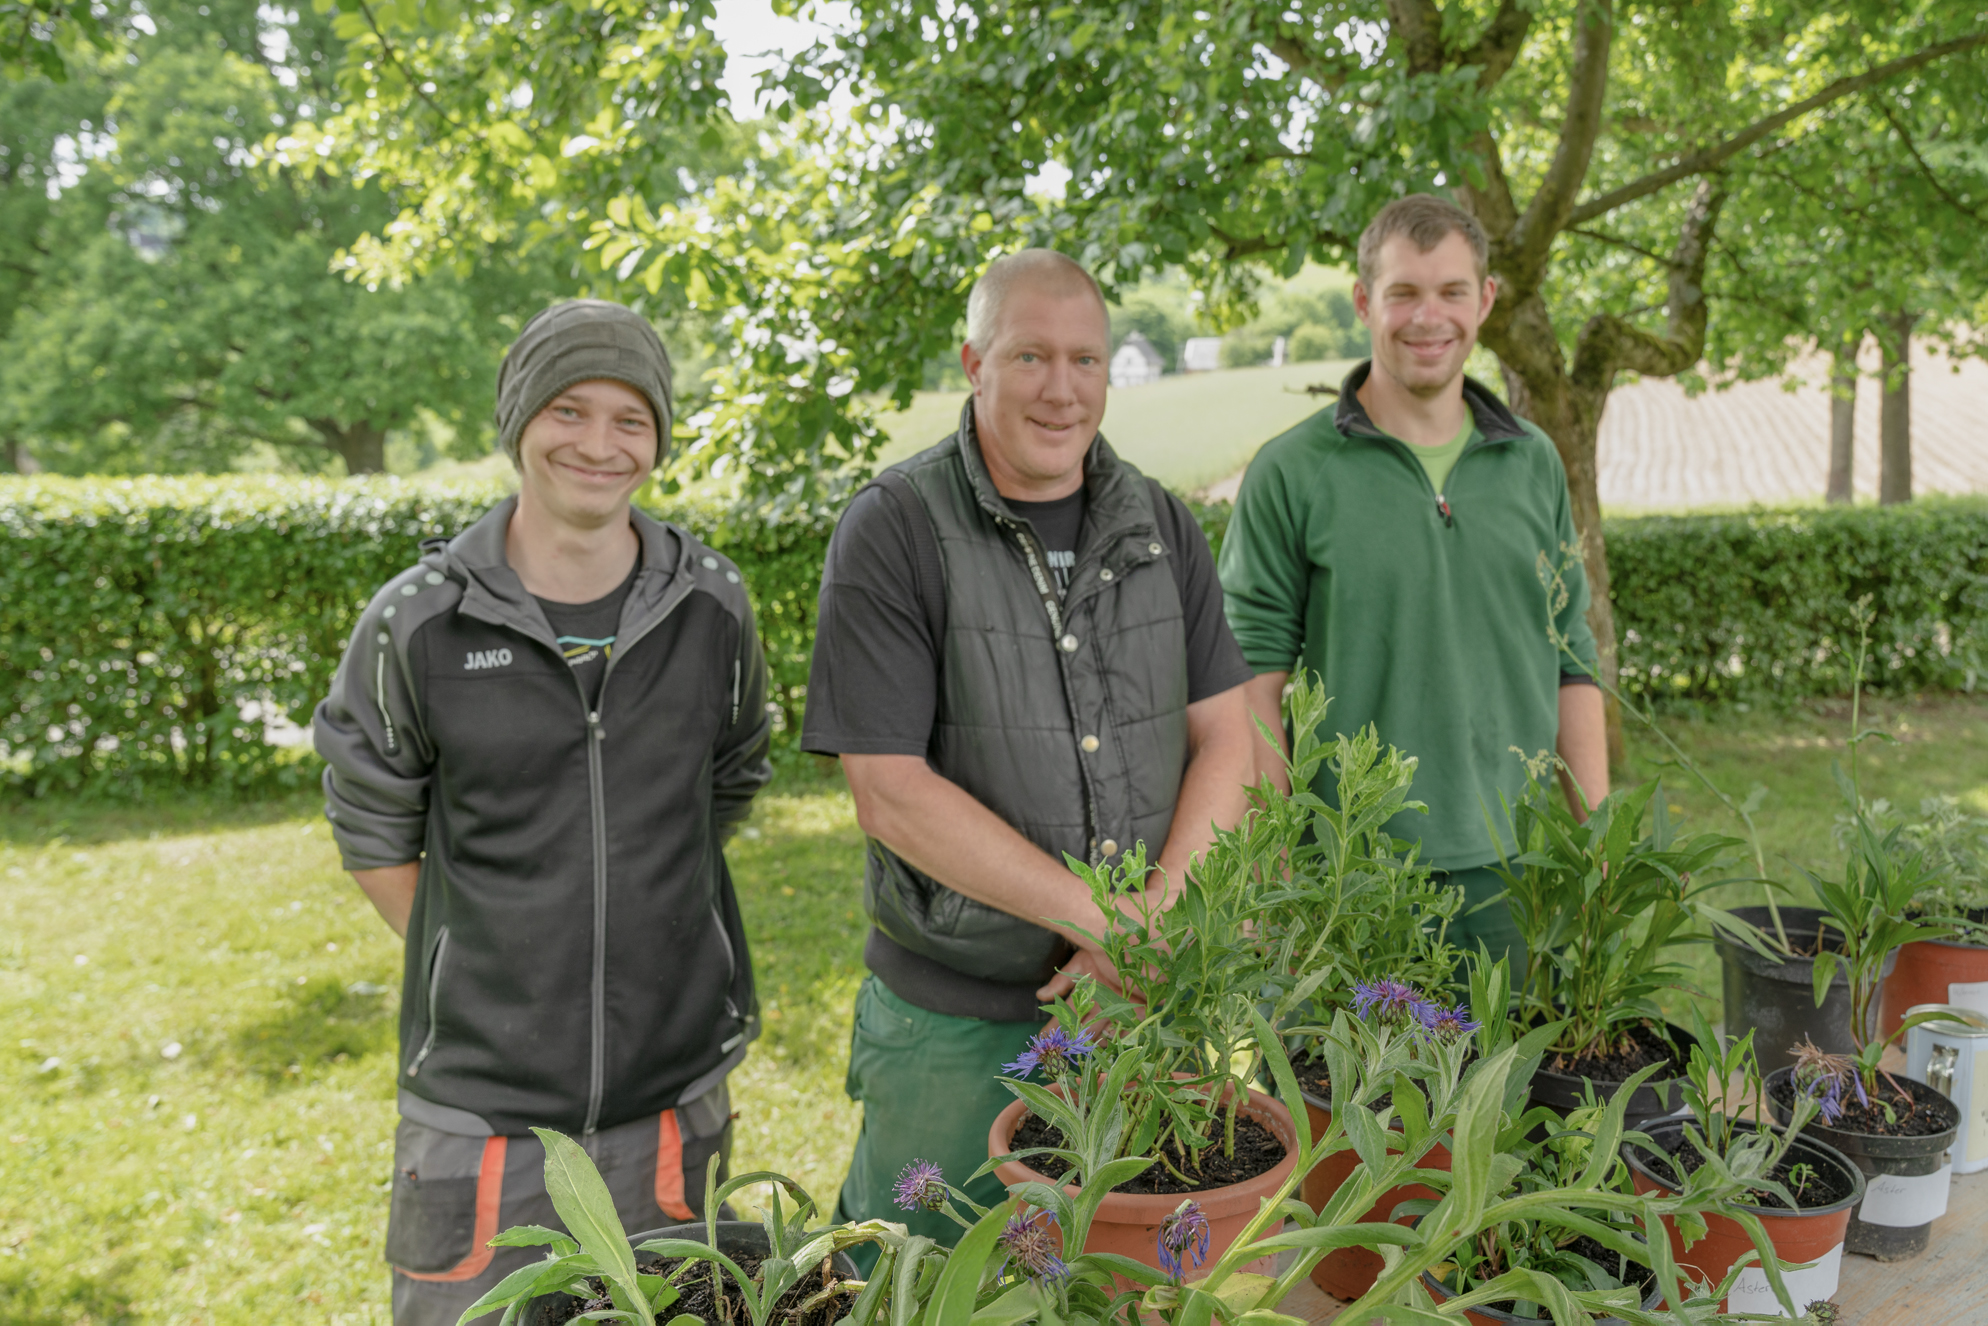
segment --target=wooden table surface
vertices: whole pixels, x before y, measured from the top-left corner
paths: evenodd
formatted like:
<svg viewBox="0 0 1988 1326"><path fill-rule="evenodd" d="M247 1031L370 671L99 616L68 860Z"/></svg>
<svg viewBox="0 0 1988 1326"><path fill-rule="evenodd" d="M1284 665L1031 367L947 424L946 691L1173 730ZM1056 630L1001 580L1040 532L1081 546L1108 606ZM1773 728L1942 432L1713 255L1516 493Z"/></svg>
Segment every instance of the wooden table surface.
<svg viewBox="0 0 1988 1326"><path fill-rule="evenodd" d="M1840 1326L1988 1326L1988 1170L1954 1178L1947 1214L1933 1223L1929 1250L1914 1259L1889 1264L1851 1253L1844 1256L1839 1291L1833 1301L1841 1308ZM1346 1306L1306 1281L1285 1301L1281 1310L1319 1326L1336 1321Z"/></svg>

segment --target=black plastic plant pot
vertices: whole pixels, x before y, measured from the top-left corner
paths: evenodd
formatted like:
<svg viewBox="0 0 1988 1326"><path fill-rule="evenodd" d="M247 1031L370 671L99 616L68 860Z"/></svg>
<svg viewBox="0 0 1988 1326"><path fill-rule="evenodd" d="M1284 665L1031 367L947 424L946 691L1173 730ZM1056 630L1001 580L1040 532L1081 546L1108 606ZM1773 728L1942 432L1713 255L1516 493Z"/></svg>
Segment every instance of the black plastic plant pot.
<svg viewBox="0 0 1988 1326"><path fill-rule="evenodd" d="M1806 1038L1829 1053L1848 1054L1856 1049L1850 1034L1852 1017L1848 981L1840 965L1820 1007L1814 1002L1813 957L1819 933L1826 931L1833 944L1841 941L1838 931L1819 924L1825 913L1813 907L1782 907L1779 914L1791 948L1806 955L1776 962L1721 934L1715 941L1722 965L1725 1033L1737 1040L1753 1029L1755 1049L1763 1071L1793 1065L1791 1047ZM1732 915L1759 928L1773 943L1776 937L1769 908L1760 906L1732 908ZM1897 952L1888 955L1883 971L1887 977L1897 963Z"/></svg>
<svg viewBox="0 0 1988 1326"><path fill-rule="evenodd" d="M1696 1039L1685 1028L1666 1023L1666 1028L1675 1050L1674 1076L1657 1076L1637 1087L1624 1109L1624 1127L1638 1130L1646 1122L1674 1115L1685 1107L1682 1092L1685 1068ZM1623 1084L1619 1081L1595 1080L1552 1070L1542 1063L1531 1082L1531 1104L1548 1106L1562 1115L1583 1105L1583 1086L1591 1082L1596 1100L1606 1102L1614 1098Z"/></svg>
<svg viewBox="0 0 1988 1326"><path fill-rule="evenodd" d="M716 1226L718 1251L736 1260L741 1253L763 1258L770 1252L770 1244L764 1227L759 1222L719 1220ZM551 1326L566 1321L575 1299L563 1292L534 1297L520 1318L523 1326ZM677 1239L707 1244L707 1226L703 1221L660 1228L629 1236L631 1246L658 1239ZM859 1279L858 1267L843 1253L838 1252L832 1255L834 1270L841 1279Z"/></svg>
<svg viewBox="0 0 1988 1326"><path fill-rule="evenodd" d="M1907 1260L1927 1250L1932 1220L1946 1212L1952 1179L1950 1152L1960 1121L1960 1111L1948 1097L1931 1086L1899 1073L1892 1076L1946 1120L1939 1132L1917 1136L1878 1135L1847 1131L1813 1119L1802 1133L1850 1157L1866 1177L1867 1194L1853 1212L1846 1236L1846 1249L1885 1261ZM1792 1068L1774 1071L1766 1080L1770 1108L1777 1122L1787 1124L1792 1112L1775 1097L1776 1087L1790 1079Z"/></svg>

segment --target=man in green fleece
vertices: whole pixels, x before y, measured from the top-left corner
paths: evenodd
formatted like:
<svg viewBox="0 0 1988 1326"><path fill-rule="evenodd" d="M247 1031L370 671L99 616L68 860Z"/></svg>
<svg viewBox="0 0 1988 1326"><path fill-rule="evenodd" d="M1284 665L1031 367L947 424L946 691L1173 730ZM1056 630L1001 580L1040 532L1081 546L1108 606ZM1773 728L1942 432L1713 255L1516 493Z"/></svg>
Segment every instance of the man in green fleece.
<svg viewBox="0 0 1988 1326"><path fill-rule="evenodd" d="M1596 657L1564 470L1551 441L1462 371L1496 295L1484 232L1468 212L1427 194L1392 202L1374 218L1359 240L1355 306L1371 334L1373 355L1345 378L1338 402L1263 446L1244 477L1218 564L1229 622L1256 677L1245 685L1251 711L1281 734L1281 697L1293 665L1319 674L1332 701L1326 726L1343 733L1375 724L1382 739L1420 759L1413 791L1429 813L1403 813L1390 830L1422 843L1422 857L1465 893L1465 913L1450 934L1469 949L1479 940L1519 962L1518 936L1503 901L1477 909L1504 889L1492 868L1513 839L1503 807L1524 793L1530 776L1521 757L1557 750L1571 804L1594 804L1609 792L1603 703L1592 677ZM1282 754L1259 744L1259 773L1287 783Z"/></svg>

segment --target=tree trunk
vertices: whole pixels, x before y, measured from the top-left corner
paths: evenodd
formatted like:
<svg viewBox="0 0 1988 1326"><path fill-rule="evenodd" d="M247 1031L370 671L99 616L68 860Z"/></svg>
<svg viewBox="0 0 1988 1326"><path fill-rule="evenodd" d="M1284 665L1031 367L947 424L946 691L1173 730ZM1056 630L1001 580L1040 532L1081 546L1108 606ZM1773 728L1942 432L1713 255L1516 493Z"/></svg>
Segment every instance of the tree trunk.
<svg viewBox="0 0 1988 1326"><path fill-rule="evenodd" d="M1830 457L1826 494L1827 502L1845 504L1853 502L1854 417L1859 375L1856 361L1862 335L1846 333L1833 355L1830 382L1831 408Z"/></svg>
<svg viewBox="0 0 1988 1326"><path fill-rule="evenodd" d="M1572 516L1590 594L1587 618L1595 638L1599 674L1611 692L1618 684L1619 651L1610 595L1611 579L1602 527L1598 488L1598 426L1607 395L1579 390L1566 375L1560 346L1543 299L1536 293L1521 300L1495 330L1492 349L1499 354L1513 412L1539 425L1554 443L1566 471ZM1626 758L1620 708L1612 694L1606 697L1608 756L1611 767L1621 767ZM1545 550L1556 558L1562 550Z"/></svg>
<svg viewBox="0 0 1988 1326"><path fill-rule="evenodd" d="M1889 334L1881 339L1884 356L1884 371L1880 416L1880 502L1886 505L1911 501L1912 495L1910 419L1910 334L1920 315L1902 310L1887 320Z"/></svg>
<svg viewBox="0 0 1988 1326"><path fill-rule="evenodd" d="M5 451L7 462L13 472L26 475L40 472L43 468L24 443L10 438L5 441Z"/></svg>
<svg viewBox="0 0 1988 1326"><path fill-rule="evenodd" d="M308 423L321 436L326 446L344 460L348 476L385 472L384 450L385 430L374 428L370 421L362 420L346 426L332 419L313 419Z"/></svg>

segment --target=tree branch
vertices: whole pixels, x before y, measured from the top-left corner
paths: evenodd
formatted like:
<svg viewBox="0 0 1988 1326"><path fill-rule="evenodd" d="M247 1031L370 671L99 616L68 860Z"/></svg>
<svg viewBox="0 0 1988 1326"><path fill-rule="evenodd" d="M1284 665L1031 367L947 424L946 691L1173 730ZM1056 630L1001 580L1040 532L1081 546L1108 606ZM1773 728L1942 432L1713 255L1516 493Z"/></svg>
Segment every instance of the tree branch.
<svg viewBox="0 0 1988 1326"><path fill-rule="evenodd" d="M1668 333L1661 335L1642 329L1618 315L1595 315L1582 329L1576 344L1572 377L1576 390L1597 400L1607 395L1616 374L1624 369L1652 376L1670 376L1692 367L1703 353L1707 320L1703 278L1717 216L1726 198L1723 180L1713 177L1702 180L1688 207L1676 248L1670 258Z"/></svg>
<svg viewBox="0 0 1988 1326"><path fill-rule="evenodd" d="M380 44L384 56L408 83L411 90L452 129L461 130L459 126L422 87L401 61L392 44L381 29L367 0L357 1L369 27Z"/></svg>
<svg viewBox="0 0 1988 1326"><path fill-rule="evenodd" d="M1536 288L1547 263L1555 237L1566 226L1592 158L1593 149L1600 132L1609 79L1609 56L1614 21L1611 0L1583 0L1576 6L1572 69L1558 144L1550 168L1503 246L1501 270L1515 294Z"/></svg>
<svg viewBox="0 0 1988 1326"><path fill-rule="evenodd" d="M1499 9L1473 47L1455 54L1454 62L1457 67L1477 66L1479 70L1479 91L1488 91L1499 82L1515 61L1528 34L1533 15L1532 6L1523 6L1516 0L1501 0Z"/></svg>
<svg viewBox="0 0 1988 1326"><path fill-rule="evenodd" d="M1658 191L1682 179L1706 173L1800 116L1892 77L1921 67L1945 56L1988 45L1988 30L1942 42L1880 65L1862 73L1837 80L1815 94L1761 120L1711 148L1687 154L1673 164L1578 205L1568 217L1568 224L1580 224Z"/></svg>
<svg viewBox="0 0 1988 1326"><path fill-rule="evenodd" d="M1577 235L1602 243L1634 252L1667 268L1672 260L1670 256L1661 254L1625 239L1596 230L1570 226L1565 233Z"/></svg>
<svg viewBox="0 0 1988 1326"><path fill-rule="evenodd" d="M1918 149L1911 135L1896 115L1885 98L1881 96L1873 98L1883 116L1891 125L1927 182L1955 210L1977 222L1988 221L1982 214L1961 202L1939 180Z"/></svg>
<svg viewBox="0 0 1988 1326"><path fill-rule="evenodd" d="M1388 0L1391 34L1402 41L1408 57L1409 72L1418 74L1439 72L1443 66L1442 14L1433 0Z"/></svg>

